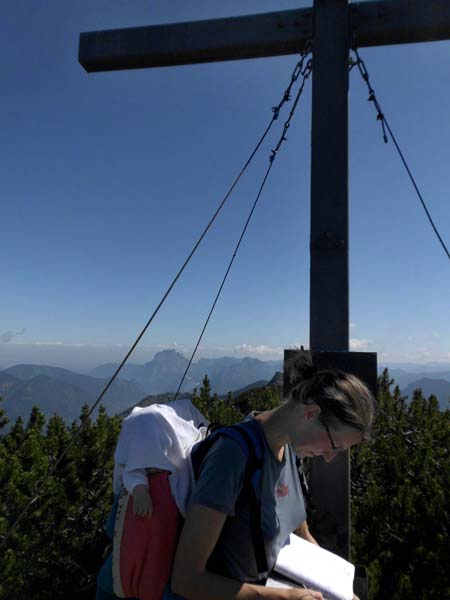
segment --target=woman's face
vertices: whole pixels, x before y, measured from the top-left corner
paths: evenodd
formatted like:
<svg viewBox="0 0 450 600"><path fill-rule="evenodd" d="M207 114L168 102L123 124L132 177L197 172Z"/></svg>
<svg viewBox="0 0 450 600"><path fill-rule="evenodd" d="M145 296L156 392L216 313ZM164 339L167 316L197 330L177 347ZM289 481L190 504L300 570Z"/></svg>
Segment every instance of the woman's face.
<svg viewBox="0 0 450 600"><path fill-rule="evenodd" d="M297 451L298 456L302 458L309 457L322 456L327 463L333 460L338 453L349 449L353 446L361 442L361 434L353 430L345 432L338 432L330 430L334 440L335 448L331 446L329 438L327 434L318 435L313 439L300 444Z"/></svg>
<svg viewBox="0 0 450 600"><path fill-rule="evenodd" d="M304 406L303 417L300 426L297 426L291 437L291 443L294 450L300 458L309 457L322 456L327 463L333 460L338 453L347 450L357 444L361 443L361 433L343 424L339 425L334 424L326 424L321 420L320 409L317 405L313 404Z"/></svg>

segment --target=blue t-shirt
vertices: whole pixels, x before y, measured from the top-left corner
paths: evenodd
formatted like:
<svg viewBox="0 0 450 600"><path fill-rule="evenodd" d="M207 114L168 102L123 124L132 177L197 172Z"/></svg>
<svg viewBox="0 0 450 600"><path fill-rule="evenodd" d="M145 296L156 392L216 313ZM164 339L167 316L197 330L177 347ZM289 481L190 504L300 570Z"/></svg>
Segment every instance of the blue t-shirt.
<svg viewBox="0 0 450 600"><path fill-rule="evenodd" d="M218 541L206 567L212 571L246 583L267 577L267 573L258 573L250 527L250 493L247 486L243 488L247 457L239 443L231 438L223 436L214 443L202 463L193 497L192 502L211 508L228 515ZM261 425L255 420L257 424L256 430L261 439L264 449L264 462L257 492L261 502L262 529L269 572L273 567L280 550L290 534L306 519L305 505L296 467L295 456L290 446L285 446L284 458L281 462L274 456L268 445Z"/></svg>

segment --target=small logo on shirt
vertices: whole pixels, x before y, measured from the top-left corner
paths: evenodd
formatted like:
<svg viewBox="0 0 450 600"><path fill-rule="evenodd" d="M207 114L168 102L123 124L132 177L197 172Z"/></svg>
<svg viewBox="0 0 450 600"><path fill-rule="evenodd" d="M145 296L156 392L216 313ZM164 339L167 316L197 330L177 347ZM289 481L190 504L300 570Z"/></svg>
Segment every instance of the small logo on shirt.
<svg viewBox="0 0 450 600"><path fill-rule="evenodd" d="M277 488L276 491L276 495L281 498L285 497L289 494L289 490L288 485L284 484L280 484Z"/></svg>

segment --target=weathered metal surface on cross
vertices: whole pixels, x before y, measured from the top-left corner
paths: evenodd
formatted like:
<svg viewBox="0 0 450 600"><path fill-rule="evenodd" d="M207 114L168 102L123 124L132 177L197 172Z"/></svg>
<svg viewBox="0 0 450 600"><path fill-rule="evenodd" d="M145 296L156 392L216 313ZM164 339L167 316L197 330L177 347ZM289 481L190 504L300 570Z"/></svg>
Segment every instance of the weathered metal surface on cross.
<svg viewBox="0 0 450 600"><path fill-rule="evenodd" d="M299 53L312 36L313 28L313 12L312 8L229 18L80 33L79 61L88 72L169 66L294 54ZM356 3L349 6L349 28L359 47L432 41L450 39L450 2L446 0L379 0L381 1Z"/></svg>

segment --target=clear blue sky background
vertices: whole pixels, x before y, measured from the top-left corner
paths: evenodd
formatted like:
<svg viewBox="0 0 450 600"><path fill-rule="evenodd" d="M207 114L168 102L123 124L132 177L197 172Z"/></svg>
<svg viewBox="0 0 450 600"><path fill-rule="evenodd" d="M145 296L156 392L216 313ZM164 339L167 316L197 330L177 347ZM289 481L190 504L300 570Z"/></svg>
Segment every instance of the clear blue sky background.
<svg viewBox="0 0 450 600"><path fill-rule="evenodd" d="M122 356L147 319L271 117L271 107L279 102L296 60L295 56L151 70L140 70L88 75L77 62L78 33L84 31L229 16L308 6L310 1L273 0L219 1L207 0L50 0L46 2L13 1L0 4L1 77L0 154L2 277L0 300L0 368L16 362L33 361L81 367ZM380 361L413 362L450 361L450 265L429 224L392 144L383 144L380 127L356 69L351 73L350 108L350 311L352 348L379 352ZM231 354L275 358L290 344L308 343L309 299L309 250L310 90L309 86L245 239L202 346L202 356ZM450 42L362 50L380 102L404 150L444 241L450 246L450 120L447 112L450 95ZM267 165L270 151L280 132L275 132L202 246L132 360L148 360L157 349L174 346L183 352L193 347Z"/></svg>

